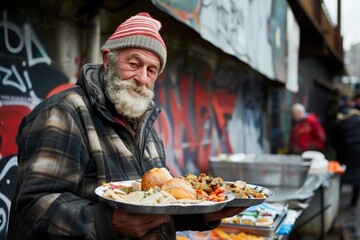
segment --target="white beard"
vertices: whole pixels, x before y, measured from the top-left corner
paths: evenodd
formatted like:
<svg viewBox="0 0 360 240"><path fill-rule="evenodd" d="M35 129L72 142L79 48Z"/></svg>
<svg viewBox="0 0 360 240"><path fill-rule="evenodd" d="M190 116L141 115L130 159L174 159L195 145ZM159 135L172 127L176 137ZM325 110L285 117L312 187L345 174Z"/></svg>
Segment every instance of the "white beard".
<svg viewBox="0 0 360 240"><path fill-rule="evenodd" d="M105 75L104 79L105 92L110 100L114 105L117 112L122 115L132 118L136 118L144 114L154 97L154 92L146 87L145 85L139 87L134 80L130 79L125 80L121 79L115 70L109 70Z"/></svg>

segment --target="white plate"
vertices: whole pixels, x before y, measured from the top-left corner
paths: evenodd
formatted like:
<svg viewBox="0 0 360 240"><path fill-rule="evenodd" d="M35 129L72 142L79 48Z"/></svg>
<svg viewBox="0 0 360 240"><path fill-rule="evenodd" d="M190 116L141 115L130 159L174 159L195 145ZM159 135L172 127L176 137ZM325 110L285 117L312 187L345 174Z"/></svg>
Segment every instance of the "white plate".
<svg viewBox="0 0 360 240"><path fill-rule="evenodd" d="M217 211L222 209L228 203L234 200L234 195L229 192L225 192L226 200L221 202L206 201L202 201L198 203L175 203L167 204L147 205L143 205L127 203L110 199L103 197L104 191L110 187L108 186L100 186L95 189L95 192L101 200L105 202L111 206L111 207L120 209L125 211L134 213L153 214L195 214L211 212ZM116 184L127 186L131 186L133 182L137 181L139 180L128 180L130 181L113 182Z"/></svg>

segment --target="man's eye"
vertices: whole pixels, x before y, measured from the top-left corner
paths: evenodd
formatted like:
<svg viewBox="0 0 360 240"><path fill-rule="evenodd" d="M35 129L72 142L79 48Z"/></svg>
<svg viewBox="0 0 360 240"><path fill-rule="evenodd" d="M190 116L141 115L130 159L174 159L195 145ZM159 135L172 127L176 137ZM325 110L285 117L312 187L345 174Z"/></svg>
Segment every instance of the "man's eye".
<svg viewBox="0 0 360 240"><path fill-rule="evenodd" d="M129 61L128 66L132 69L136 69L138 65L136 63L130 62Z"/></svg>
<svg viewBox="0 0 360 240"><path fill-rule="evenodd" d="M150 68L149 70L148 68L148 72L149 76L153 77L156 76L157 72L155 69Z"/></svg>

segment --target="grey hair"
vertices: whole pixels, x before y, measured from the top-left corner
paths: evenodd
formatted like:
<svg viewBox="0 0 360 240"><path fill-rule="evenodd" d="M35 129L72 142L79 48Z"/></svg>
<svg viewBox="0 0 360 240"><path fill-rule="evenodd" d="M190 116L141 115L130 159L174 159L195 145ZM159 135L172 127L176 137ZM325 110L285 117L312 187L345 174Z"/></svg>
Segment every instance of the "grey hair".
<svg viewBox="0 0 360 240"><path fill-rule="evenodd" d="M293 104L293 105L291 109L291 111L297 111L303 113L305 112L305 108L302 104L298 103L297 103Z"/></svg>
<svg viewBox="0 0 360 240"><path fill-rule="evenodd" d="M121 51L117 50L113 50L109 52L108 52L106 56L109 63L109 65L113 65L114 63L118 61L119 57L119 52Z"/></svg>

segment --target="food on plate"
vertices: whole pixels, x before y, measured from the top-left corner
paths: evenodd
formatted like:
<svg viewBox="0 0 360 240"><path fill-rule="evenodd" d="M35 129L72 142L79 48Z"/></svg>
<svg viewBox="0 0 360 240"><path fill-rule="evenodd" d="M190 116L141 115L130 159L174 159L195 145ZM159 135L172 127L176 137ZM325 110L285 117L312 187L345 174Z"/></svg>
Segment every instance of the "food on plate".
<svg viewBox="0 0 360 240"><path fill-rule="evenodd" d="M173 178L173 177L170 173L166 168L155 168L151 169L144 174L141 180L141 190L146 191L157 186L160 188L161 188L164 183Z"/></svg>
<svg viewBox="0 0 360 240"><path fill-rule="evenodd" d="M162 185L161 190L165 191L173 196L177 199L195 199L197 198L197 194L195 190L189 182L183 179L177 178L172 178Z"/></svg>
<svg viewBox="0 0 360 240"><path fill-rule="evenodd" d="M127 195L132 192L141 190L141 182L139 181L135 181L128 185L116 184L112 182L108 183L104 183L103 186L109 188L106 190L111 190L109 191L108 191L106 196L114 200L118 200L122 198L120 197Z"/></svg>
<svg viewBox="0 0 360 240"><path fill-rule="evenodd" d="M248 186L246 182L238 180L239 181L231 182L226 182L225 188L230 191L234 194L236 198L266 198L266 195L263 193L259 192L256 190Z"/></svg>
<svg viewBox="0 0 360 240"><path fill-rule="evenodd" d="M214 185L213 189L202 189L196 188L191 184L183 177L175 178L170 174L166 168L153 168L144 174L141 180L141 189L144 191L148 190L156 186L162 190L166 191L171 194L177 199L206 200L211 201L215 201L220 202L226 199L225 193L225 189Z"/></svg>
<svg viewBox="0 0 360 240"><path fill-rule="evenodd" d="M223 179L219 178L212 178L210 181L208 176L206 174L202 173L199 177L193 174L188 173L184 176L179 177L189 182L196 191L198 199L203 199L211 201L216 201L220 202L225 200L226 197L225 194L226 189L223 187L219 185L219 181Z"/></svg>
<svg viewBox="0 0 360 240"><path fill-rule="evenodd" d="M161 191L160 188L156 187L146 191L135 191L123 194L119 194L119 192L114 192L114 190L108 189L106 189L103 195L103 197L117 201L121 201L121 202L134 204L149 205L154 205L170 203L176 201L175 197L164 191Z"/></svg>
<svg viewBox="0 0 360 240"><path fill-rule="evenodd" d="M176 203L181 203L190 204L205 201L221 202L226 200L227 198L225 194L225 188L217 186L213 186L213 189L207 193L204 191L199 189L195 189L190 182L181 177L175 178L170 174L166 168L153 168L144 174L143 178L136 181L127 181L132 182L131 185L127 184L104 183L105 190L102 196L112 200L135 204L153 204Z"/></svg>
<svg viewBox="0 0 360 240"><path fill-rule="evenodd" d="M257 191L254 189L248 186L246 182L240 180L233 182L224 181L221 177L213 177L209 176L204 173L202 173L198 176L189 173L182 177L182 178L190 182L195 189L203 191L210 195L215 189L219 188L227 190L233 193L236 198L266 198L265 194Z"/></svg>

